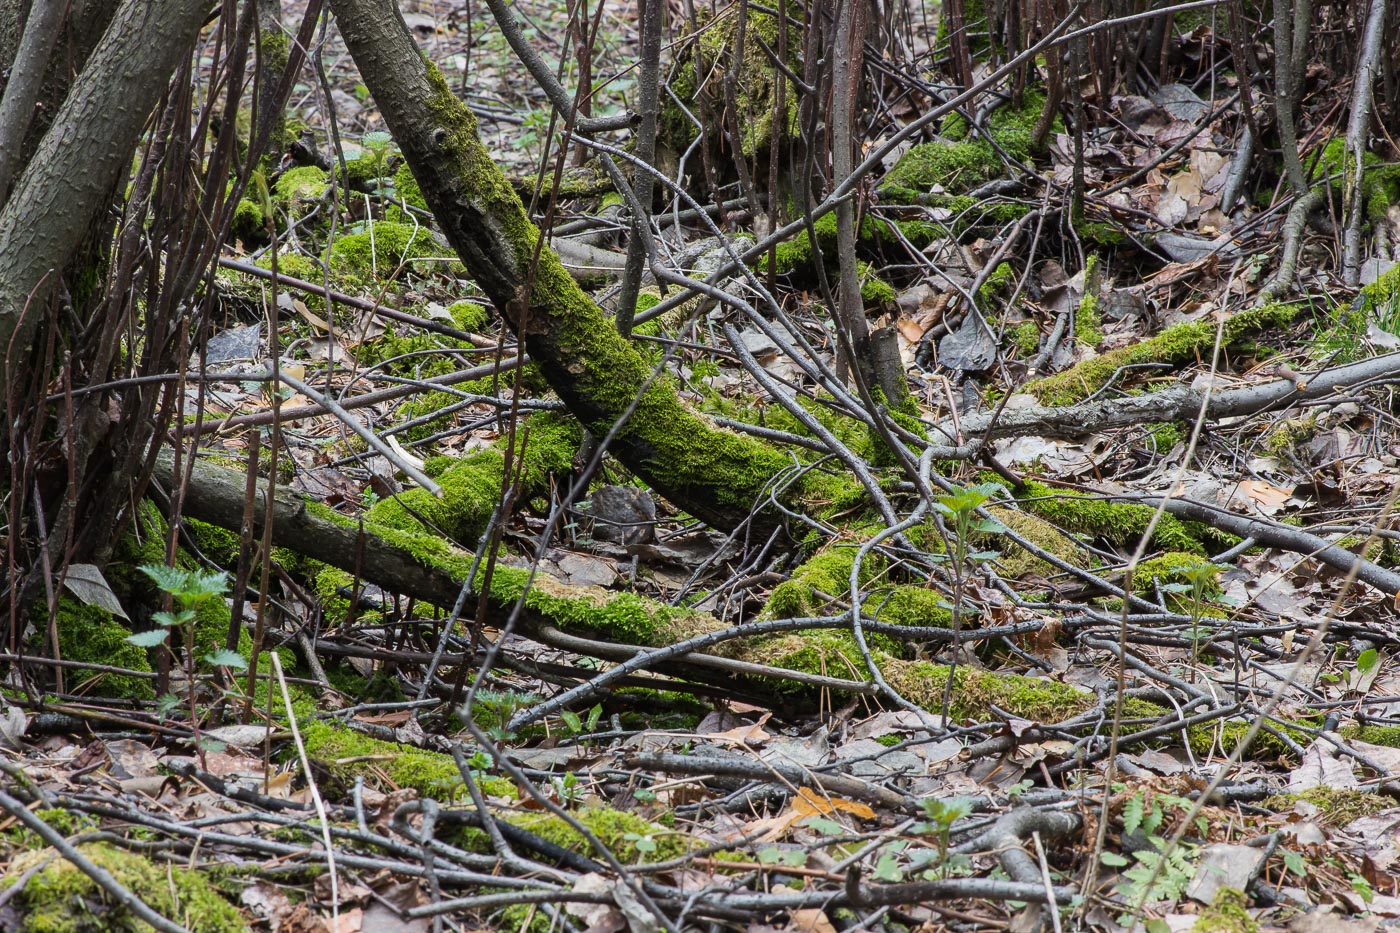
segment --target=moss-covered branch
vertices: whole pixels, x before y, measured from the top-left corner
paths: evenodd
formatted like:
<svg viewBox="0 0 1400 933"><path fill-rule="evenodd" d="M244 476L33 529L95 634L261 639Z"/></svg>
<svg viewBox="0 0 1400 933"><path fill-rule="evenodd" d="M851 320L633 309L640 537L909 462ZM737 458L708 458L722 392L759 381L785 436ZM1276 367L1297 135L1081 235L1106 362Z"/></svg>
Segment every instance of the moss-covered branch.
<svg viewBox="0 0 1400 933"><path fill-rule="evenodd" d="M333 0L331 5L350 50L448 240L471 273L522 340L545 378L580 420L599 437L626 420L612 441L611 451L650 486L683 509L720 528L734 528L751 517L771 478L787 463L778 451L754 439L724 431L682 405L670 383L651 379L652 367L618 334L612 322L576 284L529 219L519 199L479 138L475 118L456 98L441 75L418 51L394 4L383 0Z"/></svg>

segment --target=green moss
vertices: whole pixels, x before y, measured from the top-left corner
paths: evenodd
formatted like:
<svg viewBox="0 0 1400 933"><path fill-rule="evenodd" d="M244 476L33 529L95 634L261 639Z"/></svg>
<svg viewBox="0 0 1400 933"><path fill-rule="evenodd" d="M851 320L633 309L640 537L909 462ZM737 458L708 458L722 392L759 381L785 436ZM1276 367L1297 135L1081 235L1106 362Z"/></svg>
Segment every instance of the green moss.
<svg viewBox="0 0 1400 933"><path fill-rule="evenodd" d="M1002 262L997 267L987 278L983 285L978 290L977 297L979 306L986 310L996 306L999 296L1010 294L1014 287L1016 278L1014 269L1009 262Z"/></svg>
<svg viewBox="0 0 1400 933"><path fill-rule="evenodd" d="M1173 449L1176 445L1186 443L1189 439L1189 432L1180 424L1172 422L1162 422L1147 426L1146 433L1156 451L1164 453Z"/></svg>
<svg viewBox="0 0 1400 933"><path fill-rule="evenodd" d="M945 140L921 144L911 148L886 175L880 184L881 194L895 200L921 197L936 189L954 196L1000 176L1004 168L998 145L1013 160L1024 162L1032 155L1033 129L1046 102L1042 94L1026 93L1019 108L1006 104L993 111L988 121L988 132L998 146L983 138L968 138L967 122L952 114L942 127Z"/></svg>
<svg viewBox="0 0 1400 933"><path fill-rule="evenodd" d="M851 545L838 545L810 558L794 571L789 578L776 586L766 602L762 614L762 618L796 618L823 614L827 607L826 600L830 598L846 601L851 597L849 579L858 549ZM862 563L861 582L866 583L886 567L886 562L877 555L872 554Z"/></svg>
<svg viewBox="0 0 1400 933"><path fill-rule="evenodd" d="M907 584L871 592L864 602L864 609L882 622L905 626L932 627L948 627L951 623L951 612L948 605L948 598L940 591Z"/></svg>
<svg viewBox="0 0 1400 933"><path fill-rule="evenodd" d="M1160 556L1143 560L1138 565L1133 576L1133 590L1140 594L1152 594L1159 585L1190 585L1198 581L1203 585L1203 596L1210 597L1218 595L1222 592L1217 576L1222 568L1205 560L1197 553L1168 552Z"/></svg>
<svg viewBox="0 0 1400 933"><path fill-rule="evenodd" d="M1090 562L1090 553L1052 523L1038 516L1024 511L1001 507L994 507L989 510L994 519L1032 544L1075 566L1087 566ZM978 537L977 547L1000 551L998 559L1003 576L1014 579L1034 574L1044 577L1052 577L1062 572L1058 567L1016 544L1008 537L1000 535L987 535Z"/></svg>
<svg viewBox="0 0 1400 933"><path fill-rule="evenodd" d="M1400 748L1400 726L1349 725L1341 727L1340 734L1345 738L1358 740L1369 744Z"/></svg>
<svg viewBox="0 0 1400 933"><path fill-rule="evenodd" d="M1029 358L1035 355L1039 350L1041 337L1039 327L1034 321L1028 320L1017 324L1010 329L1010 336L1011 342L1023 357Z"/></svg>
<svg viewBox="0 0 1400 933"><path fill-rule="evenodd" d="M480 332L486 329L490 322L490 310L485 306L478 302L464 300L456 302L449 306L447 310L457 328L467 332Z"/></svg>
<svg viewBox="0 0 1400 933"><path fill-rule="evenodd" d="M1130 242L1129 238L1117 224L1105 222L1095 222L1079 220L1074 222L1074 230L1085 243L1097 247L1116 247L1125 246Z"/></svg>
<svg viewBox="0 0 1400 933"><path fill-rule="evenodd" d="M1043 404L1055 406L1071 405L1098 391L1125 366L1146 363L1186 363L1209 357L1216 338L1216 322L1203 320L1178 324L1163 331L1156 337L1087 360L1062 373L1032 381L1025 388ZM1287 326L1298 314L1300 306L1288 304L1272 304L1240 312L1224 323L1223 344L1230 346L1261 330Z"/></svg>
<svg viewBox="0 0 1400 933"><path fill-rule="evenodd" d="M1247 909L1248 898L1243 891L1229 887L1221 887L1216 893L1211 905L1200 913L1198 918L1191 928L1191 933L1258 933L1260 925L1249 913Z"/></svg>
<svg viewBox="0 0 1400 933"><path fill-rule="evenodd" d="M954 673L949 714L956 720L985 721L994 706L1015 716L1043 723L1057 723L1092 708L1098 700L1092 693L1070 685L1049 680L977 670L962 664ZM884 673L891 686L907 698L926 709L935 710L941 708L949 667L922 661L886 664Z"/></svg>
<svg viewBox="0 0 1400 933"><path fill-rule="evenodd" d="M202 521L189 519L188 524L195 543L204 557L226 568L234 566L237 562L240 542L238 534L228 530Z"/></svg>
<svg viewBox="0 0 1400 933"><path fill-rule="evenodd" d="M369 522L379 526L409 531L425 531L425 523L472 547L481 534L504 489L504 455L499 445L468 454L435 478L443 490L440 499L423 489L411 489L376 504L365 517ZM545 487L551 475L569 471L580 437L576 423L546 412L530 417L521 436L521 490L526 499Z"/></svg>
<svg viewBox="0 0 1400 933"><path fill-rule="evenodd" d="M1268 430L1264 438L1263 445L1268 452L1276 456L1280 456L1293 450L1313 437L1317 430L1316 418L1311 416L1292 419L1285 419L1275 422Z"/></svg>
<svg viewBox="0 0 1400 933"><path fill-rule="evenodd" d="M407 161L403 161L398 167L394 175L394 187L399 199L403 200L411 206L424 210L429 209L420 187Z"/></svg>
<svg viewBox="0 0 1400 933"><path fill-rule="evenodd" d="M344 726L323 721L304 723L302 730L308 756L324 764L332 774L348 785L358 776L373 776L381 772L397 788L412 788L424 797L450 802L466 794L465 784L452 756L370 737ZM519 792L509 780L484 776L479 779L483 792L489 796L516 799Z"/></svg>
<svg viewBox="0 0 1400 933"><path fill-rule="evenodd" d="M897 297L897 292L892 285L874 273L870 265L862 261L858 261L857 270L861 283L861 298L867 307L872 306L882 307L892 305Z"/></svg>
<svg viewBox="0 0 1400 933"><path fill-rule="evenodd" d="M1090 256L1084 272L1085 290L1074 319L1074 331L1076 339L1085 347L1096 348L1103 340L1102 320L1099 304L1098 280L1100 276L1096 274L1098 261L1096 256Z"/></svg>
<svg viewBox="0 0 1400 933"><path fill-rule="evenodd" d="M231 230L235 237L246 242L260 242L267 237L266 215L261 204L250 198L245 197L239 201L235 207Z"/></svg>
<svg viewBox="0 0 1400 933"><path fill-rule="evenodd" d="M594 807L575 811L571 814L600 840L624 865L663 861L682 856L701 845L699 838L651 822L637 815L608 807ZM506 816L508 822L562 847L588 855L596 855L583 836L561 818L551 813L538 812ZM655 851L643 852L637 848L637 841L648 839L655 843Z"/></svg>
<svg viewBox="0 0 1400 933"><path fill-rule="evenodd" d="M733 104L738 118L741 154L748 159L768 149L774 127L774 70L758 39L774 50L780 47L778 18L767 11L750 6ZM738 20L731 10L717 18L706 8L696 8L696 31L683 38L670 82L671 89L693 114L703 99L718 107L724 106L718 89L720 77L728 72L738 44ZM674 151L683 151L697 135L694 123L664 95L659 127L661 140ZM800 74L803 67L798 55L802 46L800 7L783 3L789 20L787 40L790 67ZM780 137L790 138L799 132L798 111L799 97L789 85L784 98L785 106L778 129Z"/></svg>
<svg viewBox="0 0 1400 933"><path fill-rule="evenodd" d="M304 201L313 201L319 199L324 192L328 181L328 174L316 165L294 167L282 173L273 187L273 195L274 199L287 205L292 205Z"/></svg>
<svg viewBox="0 0 1400 933"><path fill-rule="evenodd" d="M1064 530L1104 539L1122 547L1135 545L1147 528L1155 512L1153 508L1132 503L1112 503L1100 497L1082 495L1060 491L1029 479L1015 494L1024 508ZM1158 521L1151 544L1162 549L1198 555L1205 553L1202 544L1180 520L1169 514L1164 514Z"/></svg>
<svg viewBox="0 0 1400 933"><path fill-rule="evenodd" d="M23 853L12 862L0 885L9 889L28 868L51 858L50 864L33 876L15 898L12 910L23 933L137 933L151 928L135 919L125 908L80 869L48 850ZM156 862L106 844L80 845L82 854L112 874L117 881L162 915L200 933L232 933L249 930L248 922L237 908L224 899L199 871Z"/></svg>
<svg viewBox="0 0 1400 933"><path fill-rule="evenodd" d="M146 673L153 671L145 650L125 640L132 632L125 624L101 608L84 604L65 594L59 598L56 621L60 656L66 660L108 665ZM72 669L66 675L69 691L94 696L148 700L154 697L153 681L148 678ZM35 631L31 642L35 650L46 651L48 627L46 608L39 604L32 615Z"/></svg>
<svg viewBox="0 0 1400 933"><path fill-rule="evenodd" d="M670 607L631 593L616 593L597 587L568 587L544 575L536 575L525 601L525 607L553 624L570 631L601 634L621 643L639 645L662 645L672 643L719 627L712 616L689 610ZM497 566L491 584L491 599L499 604L514 605L523 593L529 574L525 569Z"/></svg>
<svg viewBox="0 0 1400 933"><path fill-rule="evenodd" d="M415 261L443 255L427 228L398 223L378 222L361 232L340 237L329 250L326 258L333 272L358 278L367 281L399 274L404 271L431 271L433 263Z"/></svg>
<svg viewBox="0 0 1400 933"><path fill-rule="evenodd" d="M1320 812L1315 816L1322 824L1330 826L1343 826L1360 818L1373 815L1392 806L1390 798L1367 791L1319 786L1301 792L1276 795L1261 801L1260 805L1277 812L1291 810L1296 801L1303 800L1316 806Z"/></svg>

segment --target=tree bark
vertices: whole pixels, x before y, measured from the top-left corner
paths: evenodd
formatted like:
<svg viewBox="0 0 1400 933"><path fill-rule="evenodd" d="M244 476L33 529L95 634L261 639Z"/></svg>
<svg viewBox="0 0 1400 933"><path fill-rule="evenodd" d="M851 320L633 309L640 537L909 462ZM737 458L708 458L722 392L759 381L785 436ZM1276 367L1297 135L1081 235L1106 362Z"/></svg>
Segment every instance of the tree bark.
<svg viewBox="0 0 1400 933"><path fill-rule="evenodd" d="M5 373L28 345L40 321L40 301L55 284L56 270L61 270L109 206L110 194L122 173L129 171L131 154L148 117L180 60L189 54L208 9L205 0L126 0L98 43L0 213L0 346L5 354Z"/></svg>
<svg viewBox="0 0 1400 933"><path fill-rule="evenodd" d="M339 26L360 71L448 239L474 277L516 333L548 382L585 426L601 439L615 430L610 449L628 468L676 505L717 528L732 529L753 517L771 479L787 465L786 457L765 444L720 429L681 404L669 382L652 378L652 368L616 330L611 320L583 293L548 247L477 135L476 120L451 92L441 73L423 58L393 3L384 0L331 0Z"/></svg>

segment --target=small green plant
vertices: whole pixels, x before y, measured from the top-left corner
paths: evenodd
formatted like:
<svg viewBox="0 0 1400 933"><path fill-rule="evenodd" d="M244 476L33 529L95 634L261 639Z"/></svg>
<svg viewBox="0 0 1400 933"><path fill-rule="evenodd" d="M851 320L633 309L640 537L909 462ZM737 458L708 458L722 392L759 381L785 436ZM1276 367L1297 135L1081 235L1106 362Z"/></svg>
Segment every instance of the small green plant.
<svg viewBox="0 0 1400 933"><path fill-rule="evenodd" d="M581 801L584 795L584 788L579 779L576 772L570 771L563 776L551 778L551 782L558 799L564 807L571 807Z"/></svg>
<svg viewBox="0 0 1400 933"><path fill-rule="evenodd" d="M961 602L961 590L968 563L995 559L999 554L994 551L972 551L973 534L1000 534L1006 530L998 521L979 517L976 511L999 493L1006 494L1005 487L995 483L981 483L936 498L932 504L934 510L941 514L950 527L955 596L951 609L954 621L954 629L958 628L958 614Z"/></svg>
<svg viewBox="0 0 1400 933"><path fill-rule="evenodd" d="M935 841L937 860L946 875L946 870L950 867L948 853L952 827L956 821L970 815L973 811L971 801L960 796L948 799L924 798L919 802L928 821L916 823L912 829L917 833L932 835Z"/></svg>
<svg viewBox="0 0 1400 933"><path fill-rule="evenodd" d="M158 564L149 564L139 567L161 590L172 597L173 610L154 613L152 617L157 627L148 631L130 634L125 640L146 649L159 647L171 652L170 637L173 631L180 631L184 649L183 659L189 690L189 710L191 723L197 729L199 720L194 683L198 665L196 661L196 627L199 611L206 604L222 599L228 583L227 575L221 572L210 573ZM200 659L212 669L227 668L243 672L248 666L248 660L237 651L224 648L209 652ZM180 706L180 698L172 694L166 694L157 699L157 710L164 717ZM200 736L196 743L201 752L222 750L223 744Z"/></svg>
<svg viewBox="0 0 1400 933"><path fill-rule="evenodd" d="M512 690L502 691L480 690L475 695L473 718L482 723L487 734L495 741L508 741L515 737L515 733L505 727L518 710L538 701L539 697L526 693Z"/></svg>
<svg viewBox="0 0 1400 933"><path fill-rule="evenodd" d="M1122 872L1119 890L1135 908L1152 901L1181 899L1196 873L1194 862L1196 851L1194 846L1179 844L1167 852L1167 841L1157 836L1149 836L1150 850L1140 850L1134 853L1135 863ZM1100 859L1103 863L1114 867L1131 864L1117 853L1103 852ZM1118 918L1121 924L1127 925L1130 918L1126 916Z"/></svg>
<svg viewBox="0 0 1400 933"><path fill-rule="evenodd" d="M1186 608L1191 618L1192 656L1193 661L1198 660L1202 637L1210 635L1202 627L1206 604L1216 601L1210 597L1213 590L1219 590L1215 580L1223 567L1207 561L1202 562L1179 569L1179 575L1185 578L1183 582L1158 585L1161 592L1185 595L1188 600Z"/></svg>
<svg viewBox="0 0 1400 933"><path fill-rule="evenodd" d="M576 713L569 710L562 711L560 715L571 737L577 737L594 732L601 717L603 710L601 704L597 704L588 712L586 721Z"/></svg>
<svg viewBox="0 0 1400 933"><path fill-rule="evenodd" d="M658 847L657 842L650 833L645 835L633 832L628 832L622 837L632 844L642 858L656 852Z"/></svg>

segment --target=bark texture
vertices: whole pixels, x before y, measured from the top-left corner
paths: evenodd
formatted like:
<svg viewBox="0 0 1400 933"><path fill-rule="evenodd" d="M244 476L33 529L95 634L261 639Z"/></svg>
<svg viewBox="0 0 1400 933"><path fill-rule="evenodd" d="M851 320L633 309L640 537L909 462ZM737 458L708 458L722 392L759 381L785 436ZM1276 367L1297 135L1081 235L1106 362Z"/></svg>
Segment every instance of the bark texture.
<svg viewBox="0 0 1400 933"><path fill-rule="evenodd" d="M440 73L422 57L394 4L385 0L332 0L331 7L358 67L449 241L473 276L513 328L551 386L595 436L604 437L620 423L609 450L629 468L677 506L715 526L731 530L752 516L771 479L788 464L786 458L772 447L718 428L682 405L669 382L651 379L652 368L616 330L612 322L576 284L552 251L540 242L539 232L479 138L474 117L458 102Z"/></svg>
<svg viewBox="0 0 1400 933"><path fill-rule="evenodd" d="M0 215L0 345L17 360L43 317L34 301L55 285L56 270L62 269L109 206L110 195L121 174L130 170L131 154L148 117L179 62L188 56L207 12L205 0L125 0L71 88L51 127L39 144Z"/></svg>

